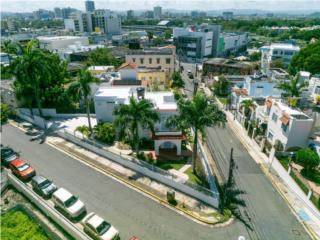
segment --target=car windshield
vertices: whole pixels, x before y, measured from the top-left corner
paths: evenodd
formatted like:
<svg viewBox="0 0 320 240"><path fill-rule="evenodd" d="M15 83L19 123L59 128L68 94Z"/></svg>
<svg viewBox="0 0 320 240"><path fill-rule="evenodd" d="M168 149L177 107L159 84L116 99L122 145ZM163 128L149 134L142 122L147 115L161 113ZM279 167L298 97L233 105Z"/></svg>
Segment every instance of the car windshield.
<svg viewBox="0 0 320 240"><path fill-rule="evenodd" d="M43 189L48 187L51 183L51 180L50 182L47 178L46 180L40 183L39 186L39 187Z"/></svg>
<svg viewBox="0 0 320 240"><path fill-rule="evenodd" d="M16 153L14 151L10 149L5 149L7 150L2 150L1 153L1 155L7 157Z"/></svg>
<svg viewBox="0 0 320 240"><path fill-rule="evenodd" d="M96 228L98 229L96 229L99 235L103 235L104 233L108 231L111 226L110 224L105 221L104 221Z"/></svg>
<svg viewBox="0 0 320 240"><path fill-rule="evenodd" d="M25 164L22 165L18 167L18 169L20 172L23 171L27 170L30 166L29 165L25 163Z"/></svg>
<svg viewBox="0 0 320 240"><path fill-rule="evenodd" d="M73 196L71 197L67 200L65 202L65 206L68 207L72 206L78 199L77 197Z"/></svg>

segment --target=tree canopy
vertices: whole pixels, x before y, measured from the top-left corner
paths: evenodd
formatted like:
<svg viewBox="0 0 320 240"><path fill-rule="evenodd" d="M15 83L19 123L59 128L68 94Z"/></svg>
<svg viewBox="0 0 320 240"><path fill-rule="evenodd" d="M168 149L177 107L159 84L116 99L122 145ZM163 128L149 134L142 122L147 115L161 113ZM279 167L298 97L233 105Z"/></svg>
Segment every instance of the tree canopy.
<svg viewBox="0 0 320 240"><path fill-rule="evenodd" d="M290 64L288 69L290 74L295 75L298 71L302 71L301 70L310 72L312 74L319 74L320 72L320 41L317 42L312 44L308 45L304 48L300 50L300 52L293 56L293 57Z"/></svg>
<svg viewBox="0 0 320 240"><path fill-rule="evenodd" d="M98 48L90 52L87 60L87 64L88 66L99 65L112 65L116 67L117 68L124 62L114 57L111 52L110 49L106 48Z"/></svg>

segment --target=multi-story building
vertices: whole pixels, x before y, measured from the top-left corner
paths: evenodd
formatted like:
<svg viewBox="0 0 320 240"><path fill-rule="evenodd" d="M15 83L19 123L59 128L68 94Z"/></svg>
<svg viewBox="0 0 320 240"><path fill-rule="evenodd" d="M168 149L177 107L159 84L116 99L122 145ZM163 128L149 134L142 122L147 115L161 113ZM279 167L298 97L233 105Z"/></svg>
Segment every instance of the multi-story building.
<svg viewBox="0 0 320 240"><path fill-rule="evenodd" d="M272 44L269 46L264 46L260 48L261 54L261 69L263 72L267 72L267 71L271 66L272 68L272 61L276 60L277 59L281 59L286 66L290 63L293 56L300 51L300 47L296 46L292 44L284 43L281 43L277 44Z"/></svg>
<svg viewBox="0 0 320 240"><path fill-rule="evenodd" d="M86 12L93 12L95 10L95 6L94 1L90 0L86 0L85 2L85 6Z"/></svg>
<svg viewBox="0 0 320 240"><path fill-rule="evenodd" d="M64 19L65 29L80 32L85 32L89 33L93 31L92 18L92 14L88 12L85 13L81 12L76 12L71 15L69 19Z"/></svg>
<svg viewBox="0 0 320 240"><path fill-rule="evenodd" d="M232 20L233 18L233 12L227 11L222 13L222 17L226 20Z"/></svg>
<svg viewBox="0 0 320 240"><path fill-rule="evenodd" d="M156 6L153 8L154 18L159 19L162 17L162 7L160 6Z"/></svg>
<svg viewBox="0 0 320 240"><path fill-rule="evenodd" d="M62 18L62 12L61 8L56 7L55 9L54 7L54 12L55 18Z"/></svg>
<svg viewBox="0 0 320 240"><path fill-rule="evenodd" d="M145 12L144 15L145 18L154 18L154 12L150 10L149 10Z"/></svg>
<svg viewBox="0 0 320 240"><path fill-rule="evenodd" d="M217 45L220 32L221 26L213 25L204 25L199 27L193 26L187 29L183 28L173 28L173 35L174 43L176 47L178 56L182 59L191 62L197 62L201 60L206 57L216 56L217 50Z"/></svg>
<svg viewBox="0 0 320 240"><path fill-rule="evenodd" d="M268 99L265 106L265 112L268 116L267 141L273 145L280 142L285 150L294 147L306 147L308 143L309 137L313 128L314 120L299 110L291 108L285 104L280 100Z"/></svg>
<svg viewBox="0 0 320 240"><path fill-rule="evenodd" d="M129 103L130 97L134 97L138 100L143 99L148 99L153 103L155 108L159 113L160 117L160 121L155 124L155 131L153 135L149 130L141 129L139 136L153 139L154 141L155 153L158 155L161 149L176 149L177 155L181 155L181 142L184 138L182 132L173 128L168 128L166 124L167 119L177 113L177 104L175 100L173 92L145 92L145 89L141 87L101 87L96 92L94 96L94 102L97 122L111 122L115 120L115 117L113 113L116 106Z"/></svg>
<svg viewBox="0 0 320 240"><path fill-rule="evenodd" d="M219 38L218 47L218 54L216 54L220 57L228 56L231 54L236 55L237 53L245 51L249 42L250 42L249 34L247 33L221 33Z"/></svg>
<svg viewBox="0 0 320 240"><path fill-rule="evenodd" d="M132 10L128 10L127 13L127 19L133 19L134 17L134 11Z"/></svg>
<svg viewBox="0 0 320 240"><path fill-rule="evenodd" d="M169 73L173 73L175 70L175 59L176 57L175 48L173 45L157 48L153 48L141 50L133 50L128 54L126 56L126 62L129 63L135 63L138 67L155 68L159 67L163 70L165 70L169 72Z"/></svg>
<svg viewBox="0 0 320 240"><path fill-rule="evenodd" d="M88 37L74 36L52 36L48 37L40 36L41 37L37 37L37 38L39 42L39 47L43 49L46 49L50 51L54 51L58 52L60 49L64 49L71 45L79 44L84 45L88 45L89 43Z"/></svg>

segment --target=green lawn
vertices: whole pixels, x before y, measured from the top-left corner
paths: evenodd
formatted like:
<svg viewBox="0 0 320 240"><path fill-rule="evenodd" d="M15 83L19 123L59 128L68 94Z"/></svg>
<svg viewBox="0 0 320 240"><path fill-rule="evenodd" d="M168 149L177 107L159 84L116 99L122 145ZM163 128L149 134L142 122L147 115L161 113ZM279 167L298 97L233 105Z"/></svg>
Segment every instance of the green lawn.
<svg viewBox="0 0 320 240"><path fill-rule="evenodd" d="M229 100L225 97L218 97L219 101L223 104L225 105L229 102L226 102Z"/></svg>
<svg viewBox="0 0 320 240"><path fill-rule="evenodd" d="M23 211L19 209L11 210L1 216L1 225L0 234L2 240L18 240L16 239L25 240L45 240L50 239L42 228L40 224L35 221Z"/></svg>
<svg viewBox="0 0 320 240"><path fill-rule="evenodd" d="M178 170L185 165L188 161L188 159L186 158L184 158L180 160L158 160L154 165L165 170L173 169Z"/></svg>
<svg viewBox="0 0 320 240"><path fill-rule="evenodd" d="M198 176L193 173L192 168L191 166L186 172L185 170L185 174L187 174L189 178L188 182L189 181L191 183L205 187L208 187L208 183L204 180L202 179Z"/></svg>
<svg viewBox="0 0 320 240"><path fill-rule="evenodd" d="M288 156L278 156L277 158L285 169L288 170L290 160Z"/></svg>

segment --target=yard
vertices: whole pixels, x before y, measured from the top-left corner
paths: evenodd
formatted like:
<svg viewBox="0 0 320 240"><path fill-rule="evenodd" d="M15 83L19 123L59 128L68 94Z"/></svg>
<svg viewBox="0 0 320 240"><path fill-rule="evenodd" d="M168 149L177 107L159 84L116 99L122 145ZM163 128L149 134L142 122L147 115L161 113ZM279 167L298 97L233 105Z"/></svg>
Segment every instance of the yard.
<svg viewBox="0 0 320 240"><path fill-rule="evenodd" d="M50 239L46 233L42 228L42 226L29 216L23 209L19 208L14 208L5 213L1 217L1 227L0 231L1 239L6 240L14 240L19 239L24 240L22 239L29 240L45 240Z"/></svg>
<svg viewBox="0 0 320 240"><path fill-rule="evenodd" d="M184 158L177 160L157 160L157 161L154 165L165 170L173 169L178 170L184 166L188 161L188 158L184 157Z"/></svg>

